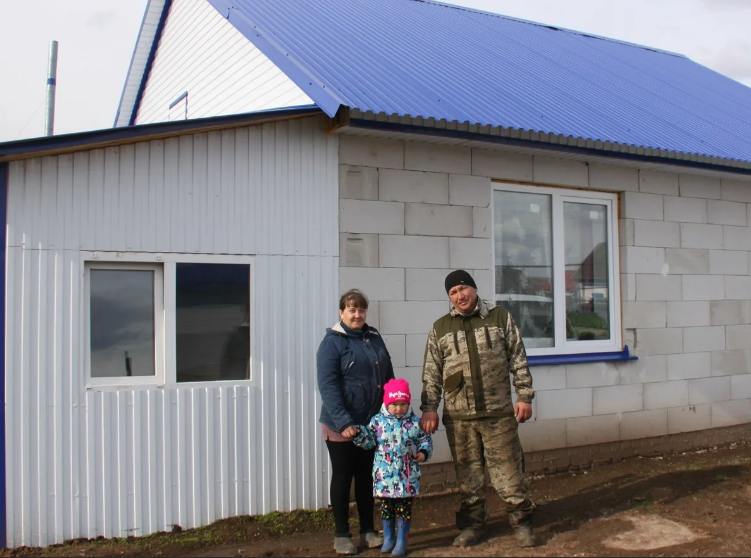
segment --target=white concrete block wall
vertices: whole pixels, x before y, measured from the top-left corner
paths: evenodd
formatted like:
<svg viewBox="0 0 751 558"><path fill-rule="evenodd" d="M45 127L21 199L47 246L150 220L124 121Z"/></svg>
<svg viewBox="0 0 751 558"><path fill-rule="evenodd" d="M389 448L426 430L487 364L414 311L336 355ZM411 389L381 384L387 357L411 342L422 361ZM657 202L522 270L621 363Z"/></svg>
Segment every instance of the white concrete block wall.
<svg viewBox="0 0 751 558"><path fill-rule="evenodd" d="M341 210L340 220L348 229L341 232L341 288L360 285L374 301L379 323L398 369L409 380L415 398L419 398L422 361L428 330L432 322L449 309L442 282L447 272L460 266L474 273L482 294L492 289L493 216L491 211L492 179L620 192L620 260L623 338L640 360L531 368L537 393L534 419L521 427L520 434L527 452L700 430L749 422L751 402L751 180L727 180L706 176L640 170L597 161L588 163L494 150L342 136L340 152ZM440 432L436 439L448 457L445 439Z"/></svg>

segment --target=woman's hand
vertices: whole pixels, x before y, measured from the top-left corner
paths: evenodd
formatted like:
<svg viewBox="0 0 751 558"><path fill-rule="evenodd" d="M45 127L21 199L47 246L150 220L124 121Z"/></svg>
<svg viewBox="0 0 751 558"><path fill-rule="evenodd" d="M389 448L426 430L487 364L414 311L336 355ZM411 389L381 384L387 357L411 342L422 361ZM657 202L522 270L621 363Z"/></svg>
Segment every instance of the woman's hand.
<svg viewBox="0 0 751 558"><path fill-rule="evenodd" d="M352 425L344 429L341 433L342 436L346 438L354 438L359 432L359 428L355 427L357 426Z"/></svg>

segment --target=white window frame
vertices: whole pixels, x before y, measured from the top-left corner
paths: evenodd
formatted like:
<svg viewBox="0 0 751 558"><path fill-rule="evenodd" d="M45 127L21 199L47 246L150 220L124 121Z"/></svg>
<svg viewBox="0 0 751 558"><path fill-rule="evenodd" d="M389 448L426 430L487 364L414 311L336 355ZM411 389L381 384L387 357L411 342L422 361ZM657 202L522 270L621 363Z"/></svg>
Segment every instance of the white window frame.
<svg viewBox="0 0 751 558"><path fill-rule="evenodd" d="M254 344L256 338L254 330L253 307L255 260L254 256L168 253L107 252L81 252L81 267L84 271L84 292L82 308L85 334L81 345L85 355L85 384L88 389L115 389L123 387L153 386L171 388L187 387L194 388L230 386L257 386L253 365L253 357L256 351ZM249 266L249 296L250 306L249 319L250 341L249 380L228 380L193 382L177 382L176 357L176 269L178 263L207 264L240 264ZM91 378L90 325L90 297L88 268L109 269L159 269L159 279L155 276L155 334L156 376Z"/></svg>
<svg viewBox="0 0 751 558"><path fill-rule="evenodd" d="M158 264L142 262L114 262L86 261L84 265L84 326L85 332L84 336L85 374L87 386L96 387L117 385L118 386L158 385L164 384L165 359L164 348L164 274L162 265ZM93 377L91 366L91 287L90 283L91 275L90 270L137 271L153 271L154 339L154 366L155 374L150 376Z"/></svg>
<svg viewBox="0 0 751 558"><path fill-rule="evenodd" d="M536 348L527 348L528 356L572 355L596 353L619 352L623 350L619 256L620 252L618 213L618 195L614 193L527 184L509 183L493 180L492 185L491 214L492 222L495 223L495 192L499 191L547 195L551 196L551 230L553 258L553 297L555 329L554 347ZM611 338L607 340L575 341L566 339L565 254L563 227L563 206L565 202L579 203L606 206L609 225L608 229L609 315ZM495 292L496 270L496 246L494 226L491 231L493 288ZM494 300L498 294L493 292Z"/></svg>

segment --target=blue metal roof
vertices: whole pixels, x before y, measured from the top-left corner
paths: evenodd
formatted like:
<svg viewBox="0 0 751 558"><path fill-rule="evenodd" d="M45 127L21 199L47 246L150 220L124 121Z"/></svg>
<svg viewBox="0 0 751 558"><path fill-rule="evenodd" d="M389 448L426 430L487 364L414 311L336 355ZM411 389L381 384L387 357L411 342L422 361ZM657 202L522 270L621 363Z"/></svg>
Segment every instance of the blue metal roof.
<svg viewBox="0 0 751 558"><path fill-rule="evenodd" d="M735 160L751 163L751 89L679 55L617 41L474 10L422 0L209 0L211 4L283 71L331 117L341 105L366 112L405 115L531 131Z"/></svg>

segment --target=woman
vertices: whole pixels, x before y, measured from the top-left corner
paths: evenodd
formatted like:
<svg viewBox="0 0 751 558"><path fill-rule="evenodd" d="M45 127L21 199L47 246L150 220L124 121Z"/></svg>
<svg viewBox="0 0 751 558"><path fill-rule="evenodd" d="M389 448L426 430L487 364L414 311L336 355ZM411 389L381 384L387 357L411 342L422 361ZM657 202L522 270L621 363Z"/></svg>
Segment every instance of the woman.
<svg viewBox="0 0 751 558"><path fill-rule="evenodd" d="M360 546L379 547L383 541L375 532L373 514L372 470L375 450L365 450L353 445L353 438L358 432L355 425L369 423L370 419L379 412L383 399L385 382L394 378L392 363L384 342L377 330L366 323L368 300L360 290L353 289L344 293L339 302L340 322L328 329L317 353L318 386L322 401L320 420L332 465L332 476L330 488L330 498L335 520L335 551L339 554L356 554L357 550L349 531L349 499L351 483L355 479L355 495L360 523Z"/></svg>

